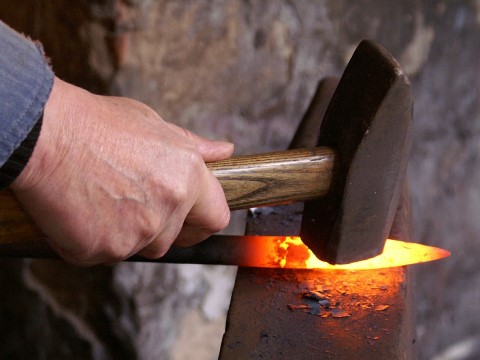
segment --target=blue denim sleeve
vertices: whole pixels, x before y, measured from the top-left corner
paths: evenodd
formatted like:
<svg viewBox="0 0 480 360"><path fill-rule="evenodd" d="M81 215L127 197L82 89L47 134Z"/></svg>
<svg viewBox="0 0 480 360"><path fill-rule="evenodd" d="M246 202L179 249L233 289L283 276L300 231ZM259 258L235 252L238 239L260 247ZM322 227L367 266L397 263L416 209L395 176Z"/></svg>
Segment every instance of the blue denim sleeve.
<svg viewBox="0 0 480 360"><path fill-rule="evenodd" d="M40 44L34 42L19 34L0 21L0 153L0 167L5 164L14 151L18 148L27 137L43 113L43 109L53 86L54 75L44 55L43 49Z"/></svg>

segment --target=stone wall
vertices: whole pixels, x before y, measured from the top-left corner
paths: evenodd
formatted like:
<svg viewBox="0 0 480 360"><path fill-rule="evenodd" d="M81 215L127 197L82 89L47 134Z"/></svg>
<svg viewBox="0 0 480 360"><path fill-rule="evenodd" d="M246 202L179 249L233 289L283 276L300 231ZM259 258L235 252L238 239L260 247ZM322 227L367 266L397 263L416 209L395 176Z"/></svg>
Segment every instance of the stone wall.
<svg viewBox="0 0 480 360"><path fill-rule="evenodd" d="M286 148L320 77L340 75L354 48L362 38L375 39L391 51L404 67L412 82L415 98L415 125L414 148L409 174L415 218L415 240L451 249L454 255L446 261L417 267L418 345L421 358L432 358L467 340L476 347L480 342L480 318L475 316L480 298L479 264L475 256L480 253L480 217L479 110L480 69L478 41L480 34L480 1L473 1L335 1L222 1L82 0L18 0L0 5L0 19L42 41L58 76L96 92L134 97L152 106L165 118L205 136L236 142L236 154ZM214 319L222 326L218 316L224 313L234 270L214 267L126 264L88 269L79 269L55 262L1 261L0 325L0 358L112 359L121 357L145 359L192 358L185 350L200 352L194 335L205 336L203 332L212 329L205 318ZM205 359L216 358L215 350L205 349Z"/></svg>

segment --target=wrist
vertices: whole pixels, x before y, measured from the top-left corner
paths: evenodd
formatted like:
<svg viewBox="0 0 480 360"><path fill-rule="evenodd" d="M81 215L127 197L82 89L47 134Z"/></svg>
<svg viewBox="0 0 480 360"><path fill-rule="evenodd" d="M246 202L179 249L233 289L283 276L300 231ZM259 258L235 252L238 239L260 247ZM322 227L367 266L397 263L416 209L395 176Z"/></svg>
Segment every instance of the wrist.
<svg viewBox="0 0 480 360"><path fill-rule="evenodd" d="M60 116L57 103L59 102L57 98L61 95L62 91L58 89L59 85L59 81L55 77L53 86L42 113L41 122L37 127L37 133L31 135L37 135L36 143L32 150L30 157L22 170L10 186L15 191L25 190L32 187L42 180L44 174L48 172L48 168L53 164L54 154L59 151L55 147L55 141L52 127L55 122L59 120Z"/></svg>
<svg viewBox="0 0 480 360"><path fill-rule="evenodd" d="M24 169L13 182L10 187L16 192L39 187L49 182L51 175L63 166L69 166L64 163L68 158L72 161L70 154L73 143L78 142L78 138L88 128L83 121L85 117L84 112L96 107L92 102L90 93L65 82L55 77L52 89L44 108L41 129L37 141L30 158ZM84 152L77 149L77 153L81 156ZM89 135L83 135L87 140Z"/></svg>

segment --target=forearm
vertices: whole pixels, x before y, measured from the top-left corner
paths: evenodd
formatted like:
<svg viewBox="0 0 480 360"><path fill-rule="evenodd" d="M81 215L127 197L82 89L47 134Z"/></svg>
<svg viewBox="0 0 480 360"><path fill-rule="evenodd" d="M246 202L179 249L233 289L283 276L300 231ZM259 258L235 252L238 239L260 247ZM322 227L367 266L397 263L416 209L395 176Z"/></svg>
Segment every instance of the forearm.
<svg viewBox="0 0 480 360"><path fill-rule="evenodd" d="M25 164L38 134L38 127L32 131L42 114L44 107L52 88L54 75L44 55L41 45L33 42L16 32L0 21L0 98L2 102L0 109L0 187L4 187L11 183L21 170ZM30 141L24 141L31 132Z"/></svg>

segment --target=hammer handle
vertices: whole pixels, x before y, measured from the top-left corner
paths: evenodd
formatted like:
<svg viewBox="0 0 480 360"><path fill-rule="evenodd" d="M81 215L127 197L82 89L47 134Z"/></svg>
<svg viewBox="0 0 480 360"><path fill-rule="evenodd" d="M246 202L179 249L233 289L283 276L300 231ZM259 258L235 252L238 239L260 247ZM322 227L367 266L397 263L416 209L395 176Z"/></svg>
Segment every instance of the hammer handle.
<svg viewBox="0 0 480 360"><path fill-rule="evenodd" d="M207 166L219 181L224 191L230 209L234 210L287 203L297 201L303 201L317 198L326 194L330 186L335 155L332 149L325 147L310 149L300 149L254 155L240 156L217 162L208 163Z"/></svg>
<svg viewBox="0 0 480 360"><path fill-rule="evenodd" d="M303 201L319 197L326 194L330 186L335 158L335 152L325 146L308 150L303 149L236 157L222 161L208 163L207 166L217 178L221 184L231 210L235 210L270 205L275 205L297 201ZM10 190L0 191L0 243L37 239L43 237L40 231L21 207Z"/></svg>

